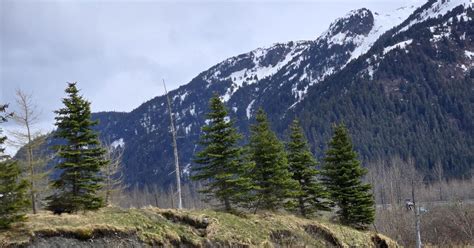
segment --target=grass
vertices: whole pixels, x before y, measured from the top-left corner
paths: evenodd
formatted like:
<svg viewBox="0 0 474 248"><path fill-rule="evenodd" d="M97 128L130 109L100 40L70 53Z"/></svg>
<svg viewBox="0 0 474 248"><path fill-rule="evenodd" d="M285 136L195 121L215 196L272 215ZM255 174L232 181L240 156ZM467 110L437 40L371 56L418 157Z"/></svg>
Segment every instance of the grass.
<svg viewBox="0 0 474 248"><path fill-rule="evenodd" d="M90 239L100 235L105 236L110 234L136 237L144 243L153 246L167 246L183 244L199 247L206 243L217 244L225 246L272 247L276 245L287 247L325 247L329 245L340 247L375 247L374 239L382 240L391 247L397 247L396 243L389 239L373 232L365 232L332 223L325 219L312 220L300 218L292 215L273 213L237 215L211 210L177 210L153 208L133 209L105 208L98 211L75 214L64 214L60 216L45 212L35 215L29 215L26 222L14 225L9 231L0 231L0 247L27 244L37 236L47 237L52 236L66 236L78 239Z"/></svg>

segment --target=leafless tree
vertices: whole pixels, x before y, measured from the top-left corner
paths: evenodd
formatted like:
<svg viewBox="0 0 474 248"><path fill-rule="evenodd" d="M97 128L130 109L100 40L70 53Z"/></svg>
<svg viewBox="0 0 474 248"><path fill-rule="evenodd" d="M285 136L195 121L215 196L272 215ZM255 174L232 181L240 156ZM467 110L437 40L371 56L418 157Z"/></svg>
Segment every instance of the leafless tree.
<svg viewBox="0 0 474 248"><path fill-rule="evenodd" d="M433 171L434 174L436 178L438 186L439 198L440 202L444 200L443 193L444 170L442 164L438 161L435 165Z"/></svg>
<svg viewBox="0 0 474 248"><path fill-rule="evenodd" d="M21 153L18 157L26 166L27 173L27 177L30 186L29 190L30 194L33 214L36 214L38 210L38 194L44 191L47 184L43 182L47 179L47 174L44 168L47 161L46 157L39 154L40 147L45 141L46 136L36 129L36 126L39 120L40 114L35 104L34 104L32 95L17 89L16 94L16 98L17 110L14 112L13 119L20 128L9 132L13 138L9 142L10 144L19 148Z"/></svg>
<svg viewBox="0 0 474 248"><path fill-rule="evenodd" d="M415 205L408 209L405 206L405 200L408 200L417 205L423 210L420 214L419 224L423 241L426 246L432 245L438 247L469 247L474 245L473 229L474 217L474 190L474 179L471 174L466 174L466 179L453 179L447 180L436 165L432 171L420 171L415 168L413 161L404 160L399 157L395 157L387 161L375 161L369 164L369 173L367 179L373 183L377 205L376 214L376 222L377 230L395 239L402 245L406 247L416 247L416 217L414 219ZM415 197L412 194L412 180ZM437 180L425 180L428 178L434 178ZM399 199L403 200L399 205ZM443 201L438 200L442 197Z"/></svg>
<svg viewBox="0 0 474 248"><path fill-rule="evenodd" d="M104 181L103 190L105 197L105 201L106 205L111 204L113 196L123 191L124 190L123 169L122 163L123 153L125 148L123 144L119 144L113 143L109 144L107 143L103 143L102 146L106 151L105 155L105 159L109 161L106 165L102 167L102 174L104 177Z"/></svg>
<svg viewBox="0 0 474 248"><path fill-rule="evenodd" d="M175 127L173 115L172 110L171 102L166 88L165 82L163 79L164 90L165 88L165 93L167 98L168 110L170 117L170 124L173 142L173 146L175 165L176 184L177 190L176 188L176 193L178 200L177 208L182 210L182 201L181 182L181 178L179 162L178 150L177 143L176 138L177 140L177 132Z"/></svg>

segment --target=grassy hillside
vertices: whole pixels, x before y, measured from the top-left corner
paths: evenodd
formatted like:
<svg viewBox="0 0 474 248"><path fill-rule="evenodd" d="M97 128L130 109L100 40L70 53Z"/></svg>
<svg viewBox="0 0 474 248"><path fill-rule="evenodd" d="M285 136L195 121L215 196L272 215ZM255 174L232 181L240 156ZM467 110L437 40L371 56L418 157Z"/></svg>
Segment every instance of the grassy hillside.
<svg viewBox="0 0 474 248"><path fill-rule="evenodd" d="M131 209L106 208L96 212L88 212L83 214L73 215L66 214L59 216L44 212L37 215L29 215L27 222L16 225L10 231L0 231L0 247L20 247L24 246L41 247L63 246L86 247L141 247L145 246L216 247L397 247L397 244L388 238L372 232L363 232L324 221L302 219L291 215L275 214L263 214L239 216L210 210L185 210L181 211L155 208Z"/></svg>

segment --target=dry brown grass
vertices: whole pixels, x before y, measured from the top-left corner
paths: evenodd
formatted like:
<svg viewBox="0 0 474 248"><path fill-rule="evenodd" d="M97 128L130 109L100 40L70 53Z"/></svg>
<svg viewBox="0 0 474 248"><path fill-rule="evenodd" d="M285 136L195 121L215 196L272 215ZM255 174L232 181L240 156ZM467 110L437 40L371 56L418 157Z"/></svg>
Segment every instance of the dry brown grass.
<svg viewBox="0 0 474 248"><path fill-rule="evenodd" d="M388 244L388 247L397 247L396 243L381 235L370 231L364 232L332 223L326 220L304 219L291 215L277 213L251 214L236 215L212 210L179 210L151 208L133 209L106 208L99 211L76 214L64 214L60 216L45 212L35 215L30 215L27 222L15 225L11 230L0 232L0 246L8 246L14 244L26 244L39 235L45 237L64 235L78 239L90 239L100 235L112 234L125 236L132 235L139 238L144 244L155 245L168 245L185 244L198 247L205 243L217 244L227 246L272 247L276 244L286 247L325 247L329 245L337 247L375 247L375 242Z"/></svg>

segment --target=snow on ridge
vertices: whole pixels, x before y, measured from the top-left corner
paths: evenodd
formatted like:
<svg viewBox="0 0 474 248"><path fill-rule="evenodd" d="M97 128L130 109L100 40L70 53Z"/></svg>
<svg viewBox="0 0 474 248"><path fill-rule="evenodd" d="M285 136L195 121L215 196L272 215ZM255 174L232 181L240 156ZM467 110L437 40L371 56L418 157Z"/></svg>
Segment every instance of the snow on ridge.
<svg viewBox="0 0 474 248"><path fill-rule="evenodd" d="M284 58L274 65L261 66L261 62L272 48L268 49L259 48L249 53L251 57L252 56L255 66L251 68L245 68L239 71L235 71L228 76L219 80L232 80L232 85L221 98L226 103L238 89L242 87L245 81L248 85L255 83L260 80L271 76L275 74L292 61L296 57L300 55L306 48L307 42L301 42L299 43L294 43L293 46L289 47L291 50L287 52Z"/></svg>
<svg viewBox="0 0 474 248"><path fill-rule="evenodd" d="M366 53L380 36L389 30L397 26L405 20L416 8L416 6L412 5L408 7L401 7L391 12L385 14L374 12L374 24L371 30L367 36L363 36L359 37L356 41L358 42L356 47L352 53L350 58L347 63L357 58Z"/></svg>
<svg viewBox="0 0 474 248"><path fill-rule="evenodd" d="M318 39L318 41L327 41L329 45L334 44L342 44L352 42L355 46L354 50L350 52L350 57L341 68L337 69L333 67L325 68L317 75L309 76L309 83L302 89L298 91L296 84L292 88L292 93L296 99L295 103L290 106L290 109L295 107L297 104L303 100L309 87L323 80L338 70L342 69L349 63L367 52L380 37L389 30L399 25L411 15L418 6L414 5L401 7L387 13L381 13L377 11L372 11L374 19L373 25L368 34L364 35L361 34L349 37L348 38L347 33L333 33L336 24L342 20L347 20L352 16L357 14L363 16L368 15L370 10L364 9L351 11L344 17L337 19ZM300 81L308 78L308 73L304 73L300 78ZM369 73L372 77L375 68L370 68ZM397 44L400 45L409 45L407 44Z"/></svg>
<svg viewBox="0 0 474 248"><path fill-rule="evenodd" d="M406 40L385 48L384 47L383 55L384 55L397 48L403 49L407 46L411 44L413 41L413 39L408 39L410 40Z"/></svg>
<svg viewBox="0 0 474 248"><path fill-rule="evenodd" d="M261 47L253 50L247 53L242 54L232 57L228 58L214 66L214 67L203 76L203 80L208 81L206 82L211 83L214 81L220 81L228 79L234 79L230 76L224 77L221 76L221 72L222 68L230 67L234 65L239 61L245 59L250 59L254 62L254 66L250 68L245 68L240 71L232 72L237 74L233 76L237 76L239 72L245 72L245 70L250 72L255 71L260 67L264 67L259 64L266 56L268 52L283 46L289 49L291 49L290 53L296 50L300 50L305 48L309 46L312 41L300 40L302 41L292 41L285 43L274 43L273 45L266 47ZM250 79L250 75L246 78Z"/></svg>
<svg viewBox="0 0 474 248"><path fill-rule="evenodd" d="M356 10L352 10L343 17L338 18L330 24L329 28L318 37L317 40L318 42L322 41L326 41L330 48L333 45L341 45L346 44L353 41L354 39L358 39L358 35L352 37L349 33L352 31L347 31L343 32L339 31L336 32L340 24L341 25L345 26L352 16L360 15L361 17L365 17L369 15L369 10L365 9L358 9Z"/></svg>
<svg viewBox="0 0 474 248"><path fill-rule="evenodd" d="M220 98L225 102L229 101L232 96L237 90L243 86L244 82L248 84L253 84L264 78L272 76L289 64L293 64L293 69L301 64L302 58L294 62L294 58L299 56L306 48L310 46L311 41L298 41L300 42L278 43L266 48L258 48L248 53L230 58L217 65L213 70L208 73L202 78L208 82L230 80L232 84ZM343 25L350 21L350 18L355 15L359 15L364 18L372 13L367 9L360 9L351 11L343 17L336 19L330 26L315 42L326 40L329 45L338 44L345 44L351 42L355 45L355 49L351 53L350 58L340 69L344 68L349 62L366 53L377 39L384 33L404 21L414 10L416 6L402 7L386 14L380 14L376 12L372 12L374 17L374 23L372 28L367 35L349 35L348 31L336 33L337 29L337 25ZM261 63L270 51L281 46L286 46L286 56L274 65L267 65L263 66ZM253 62L254 66L241 69L241 70L232 72L229 76L223 78L220 71L224 68L234 65L241 59L249 59ZM312 79L310 79L310 86L322 80L336 70L333 68L327 68ZM294 95L301 101L308 89L304 89L301 93L296 88L292 90ZM308 75L304 74L300 80L304 80Z"/></svg>
<svg viewBox="0 0 474 248"><path fill-rule="evenodd" d="M365 17L369 14L369 10L365 9L355 9L357 10L352 10L348 12L345 16L338 18L330 24L329 28L320 35L320 39L329 39L335 35L334 30L336 29L337 25L345 25L350 19L352 17L356 15L360 15L361 17Z"/></svg>
<svg viewBox="0 0 474 248"><path fill-rule="evenodd" d="M436 18L439 16L443 16L453 9L461 5L465 8L463 9L472 8L473 4L472 0L438 0L428 8L417 14L416 18L400 30L399 32L403 32L407 30L412 26L416 24L427 20L431 18Z"/></svg>
<svg viewBox="0 0 474 248"><path fill-rule="evenodd" d="M250 81L249 84L258 81L251 79L256 77L259 80L273 75L281 69L285 65L289 63L292 59L300 54L303 50L297 51L294 49L287 53L283 60L279 61L276 65L263 66L259 66L259 61L256 66L250 69L245 69L232 73L227 79L232 79L233 83L238 87L242 86L244 81ZM258 56L254 56L254 60L255 58ZM244 75L248 75L245 77Z"/></svg>
<svg viewBox="0 0 474 248"><path fill-rule="evenodd" d="M353 60L354 60L367 52L381 35L400 24L410 16L417 7L414 5L401 7L387 13L380 13L376 11L373 11L374 22L371 29L367 35L359 34L351 37L347 32L342 32L334 33L335 26L342 20L343 24L349 20L349 18L355 15L360 15L363 17L369 14L369 10L365 9L353 10L341 18L336 19L330 26L318 39L318 41L326 41L331 46L336 44L341 45L349 43L353 43L355 47L351 54L350 58L343 67Z"/></svg>

